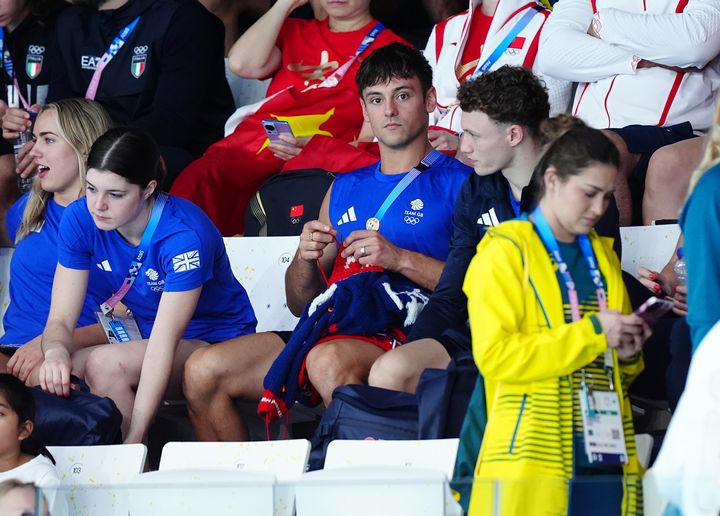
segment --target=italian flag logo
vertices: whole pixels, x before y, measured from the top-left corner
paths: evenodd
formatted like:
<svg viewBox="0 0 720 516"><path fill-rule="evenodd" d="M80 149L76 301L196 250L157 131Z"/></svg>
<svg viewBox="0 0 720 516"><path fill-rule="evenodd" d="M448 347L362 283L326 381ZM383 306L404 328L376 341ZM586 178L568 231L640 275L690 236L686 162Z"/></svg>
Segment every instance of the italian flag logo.
<svg viewBox="0 0 720 516"><path fill-rule="evenodd" d="M131 64L131 73L136 79L140 77L143 73L145 69L146 65L147 55L137 55L133 56Z"/></svg>
<svg viewBox="0 0 720 516"><path fill-rule="evenodd" d="M41 55L27 55L26 64L26 72L29 78L32 79L36 78L40 73L42 68L43 56Z"/></svg>

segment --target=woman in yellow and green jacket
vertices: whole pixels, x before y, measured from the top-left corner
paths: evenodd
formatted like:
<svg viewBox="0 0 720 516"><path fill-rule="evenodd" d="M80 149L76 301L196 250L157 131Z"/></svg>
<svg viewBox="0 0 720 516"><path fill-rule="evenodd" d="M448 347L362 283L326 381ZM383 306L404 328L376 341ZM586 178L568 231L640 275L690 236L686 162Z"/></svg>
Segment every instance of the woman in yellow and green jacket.
<svg viewBox="0 0 720 516"><path fill-rule="evenodd" d="M604 212L612 194L619 160L615 147L600 131L580 126L564 133L548 147L534 174L541 193L539 206L533 213L490 229L480 243L463 285L468 298L474 357L486 384L488 422L475 471L475 480L470 503L470 515L629 515L642 514L642 495L627 386L643 367L640 351L650 329L630 310L629 300L622 280L620 264L609 239L599 237L591 228ZM585 447L584 426L597 433L599 427L584 423L581 396L590 408L588 417L593 420L595 403L613 396L619 412L612 435L625 437L623 452L591 458Z"/></svg>

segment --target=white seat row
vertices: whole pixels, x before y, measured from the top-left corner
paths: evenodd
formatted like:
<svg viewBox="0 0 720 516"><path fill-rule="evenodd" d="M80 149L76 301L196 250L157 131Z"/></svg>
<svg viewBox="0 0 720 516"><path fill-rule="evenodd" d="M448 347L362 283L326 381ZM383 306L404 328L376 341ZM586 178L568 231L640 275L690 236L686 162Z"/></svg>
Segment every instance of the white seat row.
<svg viewBox="0 0 720 516"><path fill-rule="evenodd" d="M450 494L447 481L452 476L459 439L414 441L359 441L337 440L328 445L324 470L305 473L310 447L308 440L219 443L195 442L171 442L163 448L159 471L142 473L146 452L145 445L126 445L83 447L51 447L72 515L151 515L238 514L238 507L242 507L242 514L264 516L317 516L341 514L349 516L374 514L446 516L461 513ZM638 436L638 448L643 451L641 460L646 463L652 439L648 436ZM646 503L657 504L657 495L648 490Z"/></svg>
<svg viewBox="0 0 720 516"><path fill-rule="evenodd" d="M279 516L295 514L295 504L299 515L348 514L439 515L460 513L449 495L447 480L451 476L459 439L417 441L334 441L328 448L325 470L305 474L310 447L308 440L234 443L169 443L163 448L159 472L141 473L146 451L144 445L127 445L84 447L51 447L72 515L152 515L237 514Z"/></svg>

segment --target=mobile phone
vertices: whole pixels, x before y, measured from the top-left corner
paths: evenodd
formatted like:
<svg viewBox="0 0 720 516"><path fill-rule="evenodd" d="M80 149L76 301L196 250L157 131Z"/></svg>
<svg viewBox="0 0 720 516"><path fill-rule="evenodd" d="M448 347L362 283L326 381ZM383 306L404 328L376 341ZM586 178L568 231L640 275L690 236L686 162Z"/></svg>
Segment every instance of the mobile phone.
<svg viewBox="0 0 720 516"><path fill-rule="evenodd" d="M658 298L654 296L650 298L634 312L637 316L643 319L648 325L652 325L664 315L672 309L674 305L674 300Z"/></svg>
<svg viewBox="0 0 720 516"><path fill-rule="evenodd" d="M285 144L279 137L282 134L286 134L294 137L290 124L286 121L272 120L262 120L263 128L271 142L274 143Z"/></svg>

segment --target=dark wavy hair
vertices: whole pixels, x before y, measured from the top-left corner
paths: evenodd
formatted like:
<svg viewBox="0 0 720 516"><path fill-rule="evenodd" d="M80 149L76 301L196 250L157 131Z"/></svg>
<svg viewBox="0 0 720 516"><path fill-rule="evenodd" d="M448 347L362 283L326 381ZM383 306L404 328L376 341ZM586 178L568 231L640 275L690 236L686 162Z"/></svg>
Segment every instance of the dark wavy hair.
<svg viewBox="0 0 720 516"><path fill-rule="evenodd" d="M380 84L386 83L393 79L408 79L417 77L421 85L424 96L432 86L433 74L432 69L426 59L420 51L401 43L393 43L379 48L371 53L361 64L356 76L356 81L361 95L366 88Z"/></svg>
<svg viewBox="0 0 720 516"><path fill-rule="evenodd" d="M158 184L157 192L162 184L165 174L165 168L158 145L150 134L142 130L125 127L118 127L109 130L97 139L91 147L87 161L87 168L112 172L124 178L130 183L144 188L154 179Z"/></svg>
<svg viewBox="0 0 720 516"><path fill-rule="evenodd" d="M32 392L21 380L10 374L2 373L0 376L0 395L4 396L5 400L10 408L17 414L20 425L28 421L34 424L36 407ZM55 464L54 458L43 444L37 440L33 430L27 438L21 441L21 452L32 456L43 455L50 459Z"/></svg>
<svg viewBox="0 0 720 516"><path fill-rule="evenodd" d="M548 96L545 86L530 70L521 67L505 65L493 71L484 73L473 79L464 81L458 89L457 97L463 112L481 111L493 120L500 123L517 124L527 128L535 138L540 134L540 123L549 116L550 107Z"/></svg>

